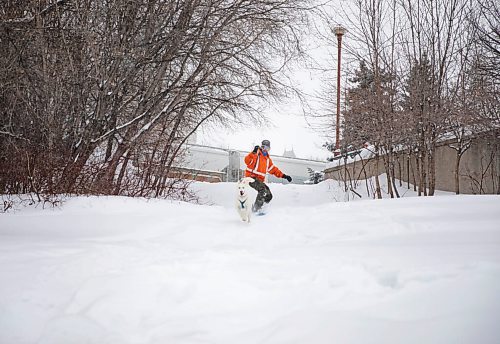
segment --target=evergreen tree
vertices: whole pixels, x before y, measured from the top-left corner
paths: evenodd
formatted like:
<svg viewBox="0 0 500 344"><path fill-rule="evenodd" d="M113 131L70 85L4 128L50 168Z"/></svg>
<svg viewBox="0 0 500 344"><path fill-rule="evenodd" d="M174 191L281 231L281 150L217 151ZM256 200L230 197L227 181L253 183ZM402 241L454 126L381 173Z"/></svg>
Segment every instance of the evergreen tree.
<svg viewBox="0 0 500 344"><path fill-rule="evenodd" d="M310 177L308 181L309 182L314 184L318 184L320 182L324 180L324 173L320 171L315 171L308 167L307 169Z"/></svg>
<svg viewBox="0 0 500 344"><path fill-rule="evenodd" d="M433 176L432 169L429 176L428 170L433 168L432 164L429 164L429 156L432 159L436 138L436 125L437 127L435 112L437 105L437 98L434 89L434 78L430 61L425 53L420 60L415 60L409 74L403 101L403 107L407 124L405 127L407 141L406 142L407 146L416 153L417 164L416 169L419 195L423 194L427 196L427 187L430 183L429 178Z"/></svg>
<svg viewBox="0 0 500 344"><path fill-rule="evenodd" d="M361 61L359 68L355 72L355 76L349 80L356 85L348 89L346 97L347 110L344 117L343 146L353 145L355 147L361 147L366 141L378 146L383 141L383 137L387 131L388 127L386 122L390 99L390 90L389 85L391 78L389 74L383 71L380 74L380 85L377 86L374 71L368 67L364 61ZM380 95L378 94L377 87L380 87Z"/></svg>

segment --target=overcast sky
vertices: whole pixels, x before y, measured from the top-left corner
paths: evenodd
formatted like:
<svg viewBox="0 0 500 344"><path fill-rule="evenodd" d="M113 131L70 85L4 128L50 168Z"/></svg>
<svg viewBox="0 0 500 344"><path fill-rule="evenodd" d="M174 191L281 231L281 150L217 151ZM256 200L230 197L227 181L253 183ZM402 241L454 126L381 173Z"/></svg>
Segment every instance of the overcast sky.
<svg viewBox="0 0 500 344"><path fill-rule="evenodd" d="M263 127L259 127L255 126L229 132L225 129L213 130L207 130L199 134L197 138L197 143L212 146L248 151L252 150L255 145L259 145L263 139L268 139L271 143L271 155L282 155L285 149L289 150L293 149L297 158L302 158L322 160L331 155L326 149L320 146L327 140L322 135L309 128L307 123L303 116L298 113L291 115L275 112L268 116L276 124Z"/></svg>
<svg viewBox="0 0 500 344"><path fill-rule="evenodd" d="M308 117L307 120L304 116L302 106L298 100L290 99L285 99L280 103L266 110L265 114L270 120L262 126L254 125L248 125L243 128L234 130L208 128L204 128L197 136L197 143L207 145L242 150L251 150L255 145L259 145L263 139L268 139L271 143L271 155L282 155L285 150L294 150L295 154L298 158L302 158L323 160L332 155L322 146L327 140L324 134L318 131L313 130L309 124L314 121ZM303 79L302 84L307 85L311 84L315 87L319 87L322 81L311 76L309 80Z"/></svg>

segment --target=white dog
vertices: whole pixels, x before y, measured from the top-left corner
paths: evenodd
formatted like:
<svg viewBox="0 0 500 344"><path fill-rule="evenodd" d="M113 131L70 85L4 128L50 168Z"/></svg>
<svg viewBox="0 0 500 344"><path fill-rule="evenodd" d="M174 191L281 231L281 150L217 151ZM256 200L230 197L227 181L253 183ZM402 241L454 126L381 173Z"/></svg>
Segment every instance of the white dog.
<svg viewBox="0 0 500 344"><path fill-rule="evenodd" d="M250 219L252 211L252 202L249 198L248 190L249 186L248 184L254 181L254 179L249 177L245 177L240 180L237 185L238 191L236 203L236 208L238 213L243 221L250 223Z"/></svg>

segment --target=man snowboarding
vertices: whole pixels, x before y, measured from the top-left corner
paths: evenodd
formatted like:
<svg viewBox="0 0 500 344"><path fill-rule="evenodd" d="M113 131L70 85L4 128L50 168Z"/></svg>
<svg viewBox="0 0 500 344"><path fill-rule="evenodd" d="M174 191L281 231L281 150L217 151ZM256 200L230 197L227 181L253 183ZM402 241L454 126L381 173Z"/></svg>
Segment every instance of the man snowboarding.
<svg viewBox="0 0 500 344"><path fill-rule="evenodd" d="M247 155L244 160L247 167L245 172L245 176L254 178L254 182L249 183L250 186L258 192L255 202L252 207L253 212L258 212L262 207L266 202L266 204L270 202L273 196L268 186L264 183L267 173L271 173L277 177L285 179L290 183L293 179L279 170L273 163L269 155L270 147L270 140L263 140L260 147L259 146L255 146L252 152Z"/></svg>

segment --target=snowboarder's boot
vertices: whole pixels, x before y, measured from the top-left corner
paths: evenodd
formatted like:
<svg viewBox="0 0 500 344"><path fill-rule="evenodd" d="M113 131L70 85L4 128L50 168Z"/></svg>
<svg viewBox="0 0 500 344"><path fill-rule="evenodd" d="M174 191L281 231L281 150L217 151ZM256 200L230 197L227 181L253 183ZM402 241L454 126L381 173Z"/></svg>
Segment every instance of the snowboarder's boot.
<svg viewBox="0 0 500 344"><path fill-rule="evenodd" d="M261 209L264 204L265 203L269 203L273 197L271 192L268 186L263 182L255 178L254 182L248 184L258 192L254 205L252 206L252 210L253 212L257 212Z"/></svg>
<svg viewBox="0 0 500 344"><path fill-rule="evenodd" d="M253 203L252 208L252 212L256 213L259 212L259 211L262 207L262 203L257 200L255 201L257 202Z"/></svg>

